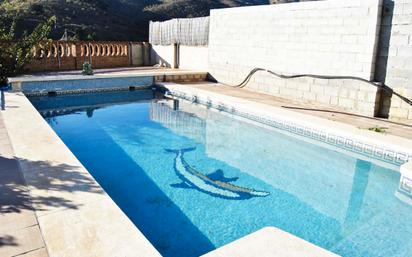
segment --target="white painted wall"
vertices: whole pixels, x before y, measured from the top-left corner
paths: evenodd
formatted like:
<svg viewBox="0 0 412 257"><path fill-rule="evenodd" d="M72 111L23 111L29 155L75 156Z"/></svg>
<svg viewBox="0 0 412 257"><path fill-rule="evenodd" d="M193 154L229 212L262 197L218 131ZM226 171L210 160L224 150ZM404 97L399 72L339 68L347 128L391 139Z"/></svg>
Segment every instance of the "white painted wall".
<svg viewBox="0 0 412 257"><path fill-rule="evenodd" d="M208 47L206 46L185 46L181 45L179 51L180 52L179 57L179 68L186 69L207 71L208 67Z"/></svg>
<svg viewBox="0 0 412 257"><path fill-rule="evenodd" d="M174 46L172 45L165 46L159 45L152 45L151 50L151 64L153 65L163 63L167 64L166 65L166 67L174 67Z"/></svg>
<svg viewBox="0 0 412 257"><path fill-rule="evenodd" d="M178 64L179 68L183 69L198 70L207 71L208 65L208 47L200 46L191 46L179 45L179 53ZM174 67L174 45L165 46L157 45L152 45L151 54L151 59L152 65L158 64L162 62L166 63L167 67Z"/></svg>

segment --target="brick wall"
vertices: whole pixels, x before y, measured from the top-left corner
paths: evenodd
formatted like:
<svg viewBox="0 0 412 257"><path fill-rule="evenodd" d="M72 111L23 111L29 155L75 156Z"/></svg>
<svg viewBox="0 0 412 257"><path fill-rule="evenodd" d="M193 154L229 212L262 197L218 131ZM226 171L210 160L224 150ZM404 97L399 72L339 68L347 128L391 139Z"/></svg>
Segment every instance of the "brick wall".
<svg viewBox="0 0 412 257"><path fill-rule="evenodd" d="M384 82L397 92L409 98L412 98L412 0L384 0L384 4L381 31L379 41L379 45L378 60L376 68L376 80ZM385 94L384 105L381 111L381 116L388 116L391 118L405 118L412 119L412 107L395 96Z"/></svg>
<svg viewBox="0 0 412 257"><path fill-rule="evenodd" d="M381 10L381 0L330 0L329 1L309 2L212 10L210 22L209 49L209 70L212 76L220 82L233 85L241 82L252 68L259 67L268 69L286 74L291 73L309 73L325 75L348 75L357 76L367 79L373 79ZM314 79L304 79L282 80L259 71L253 78L247 86L252 89L279 96L316 102L337 106L368 115L374 115L377 109L379 93L375 88L360 82L348 81L330 81Z"/></svg>
<svg viewBox="0 0 412 257"><path fill-rule="evenodd" d="M131 53L132 59L131 57L132 66L149 66L151 65L150 60L150 53L151 47L149 43L145 42L141 43L132 43L131 46Z"/></svg>
<svg viewBox="0 0 412 257"><path fill-rule="evenodd" d="M134 65L149 65L147 58L150 46L146 43L118 42L85 42L81 41L77 42L69 42L55 41L50 44L42 43L33 50L33 59L29 64L25 65L25 69L29 72L49 71L68 70L76 70L81 69L84 62L91 62L93 68L102 68L125 67ZM138 61L139 58L143 60Z"/></svg>

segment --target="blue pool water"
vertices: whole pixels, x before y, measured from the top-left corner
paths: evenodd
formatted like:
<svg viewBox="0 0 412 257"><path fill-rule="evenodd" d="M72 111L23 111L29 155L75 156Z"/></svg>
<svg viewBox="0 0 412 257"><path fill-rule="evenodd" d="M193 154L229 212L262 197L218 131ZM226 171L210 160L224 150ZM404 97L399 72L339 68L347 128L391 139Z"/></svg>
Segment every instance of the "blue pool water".
<svg viewBox="0 0 412 257"><path fill-rule="evenodd" d="M162 100L152 100L153 91L136 91L49 97L32 97L31 101L43 115L49 124L124 212L165 257L191 257L200 255L267 226L274 226L343 256L412 256L412 207L395 197L399 181L399 172L294 138L269 128L187 103L181 102L179 111L174 111L169 102Z"/></svg>

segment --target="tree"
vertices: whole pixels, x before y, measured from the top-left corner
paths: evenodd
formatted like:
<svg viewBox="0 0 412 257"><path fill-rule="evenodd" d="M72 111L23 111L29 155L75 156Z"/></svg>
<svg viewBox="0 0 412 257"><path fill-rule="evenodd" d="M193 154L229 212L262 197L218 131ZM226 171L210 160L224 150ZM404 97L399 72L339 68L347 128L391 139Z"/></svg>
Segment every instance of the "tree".
<svg viewBox="0 0 412 257"><path fill-rule="evenodd" d="M21 37L16 38L15 34L16 22L12 22L11 26L7 30L7 26L4 21L0 26L0 87L7 85L8 77L14 76L22 73L24 65L29 62L33 55L31 53L32 49L42 41L46 40L56 20L57 19L53 16L45 22L40 24L29 34L25 31Z"/></svg>

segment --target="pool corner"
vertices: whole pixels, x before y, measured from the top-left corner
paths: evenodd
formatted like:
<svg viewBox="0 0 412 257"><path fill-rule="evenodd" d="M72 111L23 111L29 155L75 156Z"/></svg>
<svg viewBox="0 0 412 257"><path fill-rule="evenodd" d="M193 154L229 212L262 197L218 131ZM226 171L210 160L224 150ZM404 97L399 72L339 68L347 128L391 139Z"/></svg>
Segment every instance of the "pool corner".
<svg viewBox="0 0 412 257"><path fill-rule="evenodd" d="M267 257L277 256L288 257L299 257L303 256L310 257L340 257L338 255L315 245L275 227L265 227L265 228L250 234L233 242L221 247L202 256L203 257L248 257L252 256Z"/></svg>

